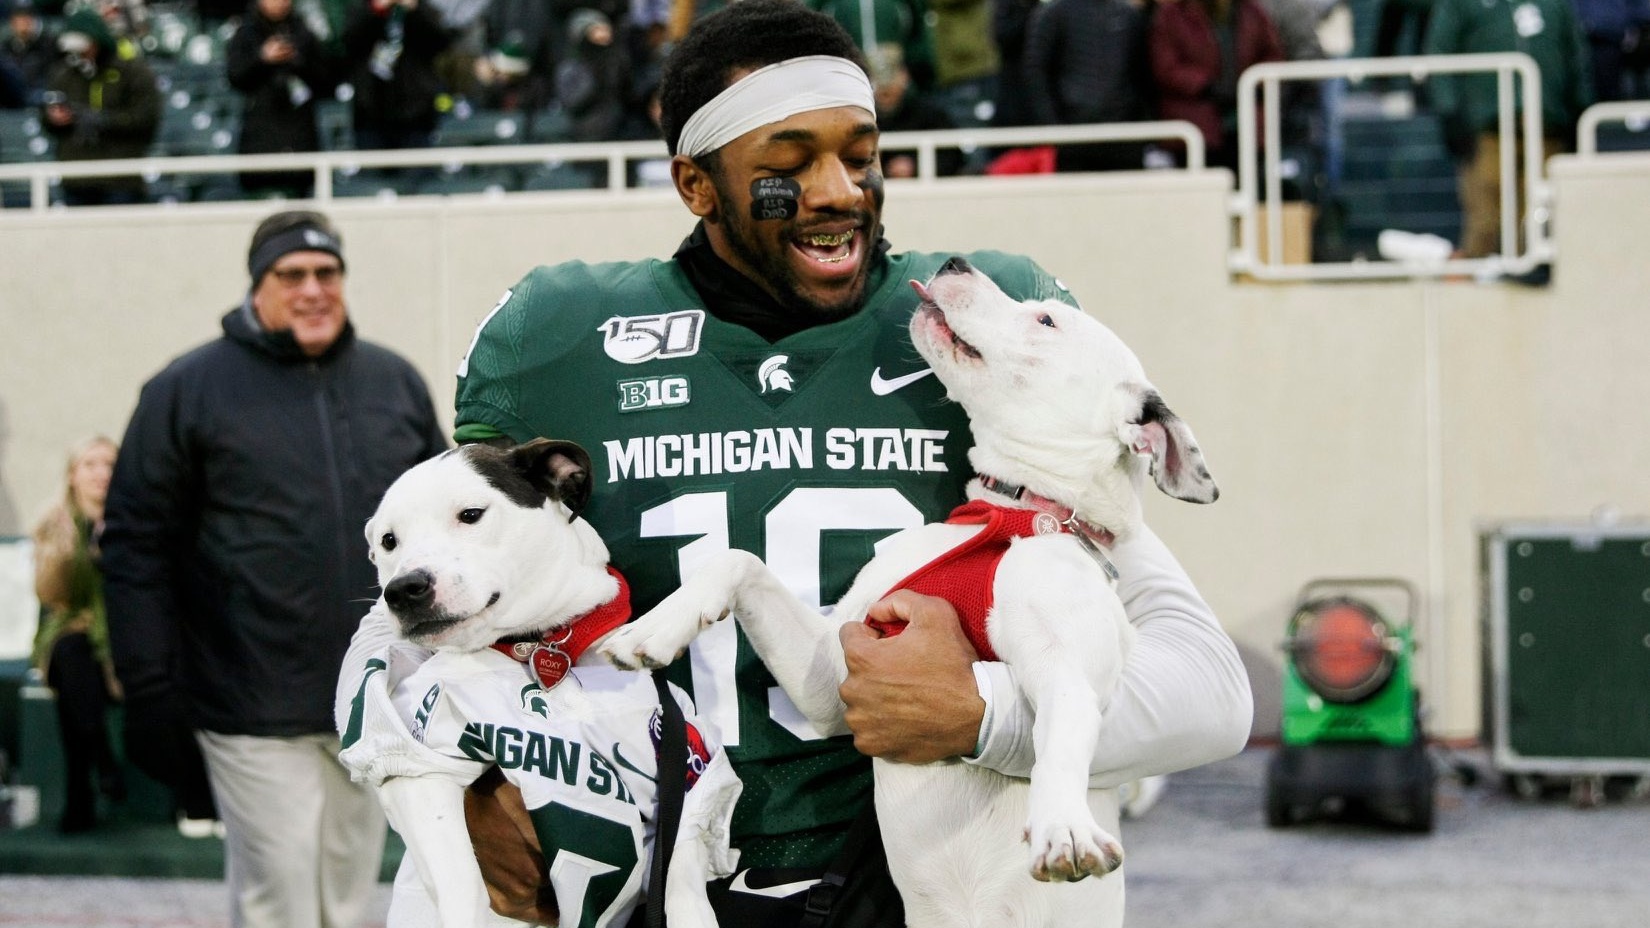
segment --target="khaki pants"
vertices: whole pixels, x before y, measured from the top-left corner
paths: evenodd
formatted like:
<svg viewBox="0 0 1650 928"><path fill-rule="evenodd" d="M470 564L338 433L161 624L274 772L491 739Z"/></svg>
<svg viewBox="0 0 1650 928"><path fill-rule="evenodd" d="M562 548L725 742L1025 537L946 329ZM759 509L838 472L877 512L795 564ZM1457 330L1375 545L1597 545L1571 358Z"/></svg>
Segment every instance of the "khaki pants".
<svg viewBox="0 0 1650 928"><path fill-rule="evenodd" d="M1461 251L1466 258L1478 258L1501 252L1501 152L1499 132L1485 132L1478 136L1473 157L1460 168L1458 179L1458 189L1463 212ZM1517 207L1519 248L1523 248L1524 185L1515 181ZM1562 143L1546 137L1543 141L1543 162L1564 150ZM1521 174L1524 161L1521 144L1515 161Z"/></svg>
<svg viewBox="0 0 1650 928"><path fill-rule="evenodd" d="M377 799L369 789L353 783L337 758L338 736L257 737L197 731L226 835L226 878L231 894L231 925L235 928L360 928L372 915L387 825Z"/></svg>

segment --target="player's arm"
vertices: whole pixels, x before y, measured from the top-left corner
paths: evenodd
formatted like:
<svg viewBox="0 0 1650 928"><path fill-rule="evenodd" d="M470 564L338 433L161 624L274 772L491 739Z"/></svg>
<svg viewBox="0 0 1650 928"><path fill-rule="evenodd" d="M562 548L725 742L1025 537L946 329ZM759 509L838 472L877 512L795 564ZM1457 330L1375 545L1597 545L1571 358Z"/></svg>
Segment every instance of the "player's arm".
<svg viewBox="0 0 1650 928"><path fill-rule="evenodd" d="M1119 543L1111 553L1121 577L1118 591L1137 636L1117 688L1106 708L1091 770L1093 786L1110 787L1149 775L1168 773L1217 760L1241 750L1248 736L1253 708L1248 678L1234 645L1168 548L1144 525L1129 541ZM1027 776L1034 760L1032 740L1033 712L1006 664L980 664L989 678L989 707L982 723L980 751L968 761L1014 776Z"/></svg>
<svg viewBox="0 0 1650 928"><path fill-rule="evenodd" d="M1111 556L1123 577L1118 590L1137 635L1117 689L1108 703L1091 771L1094 786L1114 786L1141 777L1194 767L1238 752L1247 739L1253 707L1248 680L1234 645L1163 542L1143 526L1134 538L1114 548ZM849 676L840 690L857 747L864 753L902 762L924 763L955 756L1009 775L1028 776L1035 758L1032 737L1034 713L1007 664L978 662L957 625L956 613L945 601L906 592L879 602L871 612L907 620L911 625L900 636L885 640L857 622L843 626L841 634Z"/></svg>

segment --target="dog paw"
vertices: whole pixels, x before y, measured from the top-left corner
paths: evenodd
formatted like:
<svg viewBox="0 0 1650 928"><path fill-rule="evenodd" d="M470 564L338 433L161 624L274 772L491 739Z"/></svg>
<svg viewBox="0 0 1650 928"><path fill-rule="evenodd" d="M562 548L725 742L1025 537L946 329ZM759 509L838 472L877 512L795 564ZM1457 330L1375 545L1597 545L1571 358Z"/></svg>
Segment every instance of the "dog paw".
<svg viewBox="0 0 1650 928"><path fill-rule="evenodd" d="M669 639L676 636L661 635L642 621L638 620L614 632L598 647L598 651L616 666L627 670L658 669L667 666L685 651L686 641L675 643Z"/></svg>
<svg viewBox="0 0 1650 928"><path fill-rule="evenodd" d="M725 609L711 610L683 606L692 601L676 593L654 609L613 633L598 647L598 651L619 667L627 669L657 669L668 665L681 656L692 641L700 632L728 614Z"/></svg>
<svg viewBox="0 0 1650 928"><path fill-rule="evenodd" d="M1027 825L1026 839L1031 849L1031 874L1035 880L1045 882L1067 882L1110 873L1122 865L1123 851L1118 840L1092 821L1076 825L1048 823Z"/></svg>

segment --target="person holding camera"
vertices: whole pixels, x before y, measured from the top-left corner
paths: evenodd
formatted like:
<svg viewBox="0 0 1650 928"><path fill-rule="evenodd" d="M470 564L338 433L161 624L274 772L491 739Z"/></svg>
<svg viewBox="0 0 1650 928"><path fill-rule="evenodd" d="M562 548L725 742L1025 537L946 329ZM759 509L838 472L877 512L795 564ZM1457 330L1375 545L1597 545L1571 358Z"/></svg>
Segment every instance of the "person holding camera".
<svg viewBox="0 0 1650 928"><path fill-rule="evenodd" d="M238 150L242 154L307 152L319 149L320 140L316 117L316 99L331 96L336 82L335 63L328 59L321 42L294 11L292 0L253 0L225 51L228 82L244 96L244 105ZM312 180L311 171L293 172L245 172L241 177L241 187L254 195L308 196Z"/></svg>
<svg viewBox="0 0 1650 928"><path fill-rule="evenodd" d="M116 39L102 18L92 9L83 9L68 17L57 42L64 58L52 72L41 100L43 129L57 139L57 157L61 162L145 157L158 129L162 105L154 74L140 58L124 59L118 52ZM135 175L63 180L64 201L70 206L141 203L145 192L142 176Z"/></svg>

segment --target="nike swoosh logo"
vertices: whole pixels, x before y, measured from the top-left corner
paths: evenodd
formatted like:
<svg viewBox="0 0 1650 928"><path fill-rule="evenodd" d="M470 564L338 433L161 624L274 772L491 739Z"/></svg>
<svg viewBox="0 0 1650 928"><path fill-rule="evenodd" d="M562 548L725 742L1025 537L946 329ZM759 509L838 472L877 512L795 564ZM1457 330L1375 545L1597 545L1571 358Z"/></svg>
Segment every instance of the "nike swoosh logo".
<svg viewBox="0 0 1650 928"><path fill-rule="evenodd" d="M870 387L873 393L878 396L886 396L935 372L930 367L904 375L892 378L883 378L879 366L871 375Z"/></svg>
<svg viewBox="0 0 1650 928"><path fill-rule="evenodd" d="M775 898L785 898L805 890L820 882L817 878L765 887L750 887L746 880L749 870L739 872L729 886L730 891Z"/></svg>
<svg viewBox="0 0 1650 928"><path fill-rule="evenodd" d="M649 775L626 759L621 752L619 743L615 742L612 748L612 753L617 763L623 767L651 782L657 782L656 777Z"/></svg>

